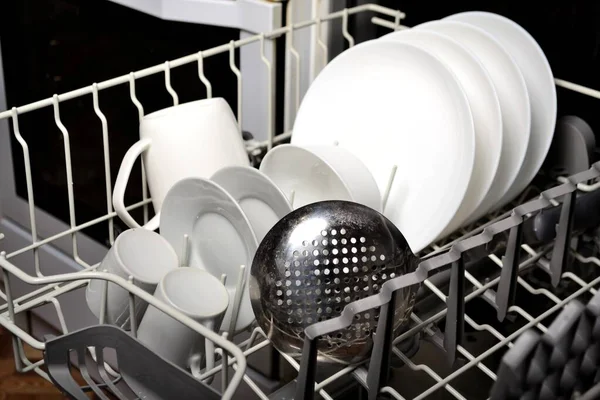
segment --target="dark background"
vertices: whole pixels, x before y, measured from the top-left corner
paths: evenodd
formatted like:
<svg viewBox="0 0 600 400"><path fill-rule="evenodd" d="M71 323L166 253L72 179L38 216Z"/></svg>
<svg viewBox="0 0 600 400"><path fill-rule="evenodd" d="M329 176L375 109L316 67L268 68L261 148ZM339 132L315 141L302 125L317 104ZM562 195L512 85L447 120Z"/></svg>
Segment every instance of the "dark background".
<svg viewBox="0 0 600 400"><path fill-rule="evenodd" d="M105 0L22 0L6 2L0 14L0 39L9 107L21 105L108 79L228 42L240 38L237 30L175 22L163 21ZM408 17L402 23L411 26L462 11L481 10L496 12L512 19L531 33L546 53L556 77L600 89L599 47L600 39L600 1L558 1L538 3L521 1L467 1L437 2L380 0L379 4L404 11ZM60 103L62 121L70 133L77 217L78 224L106 214L101 124L92 107L92 95ZM21 132L30 146L35 198L38 206L68 222L68 208L62 135L55 125L51 108L45 108L20 117ZM100 108L107 117L111 151L111 166L113 183L123 154L138 138L138 112L130 100L128 84L100 91ZM204 72L213 85L213 96L223 96L236 109L236 79L229 67L228 53L206 59ZM558 115L575 114L585 119L595 131L600 131L600 101L559 88ZM159 74L136 81L137 95L147 113L171 105L172 101L164 86L164 76ZM182 102L205 97L205 90L197 75L197 65L193 63L172 71L172 84ZM350 31L359 42L387 33L388 29L374 26L370 23L371 13L360 17L350 17ZM26 196L21 146L13 139L13 154L18 195ZM133 173L126 200L128 204L141 200L139 173ZM102 241L106 242L107 224L98 224L84 232ZM282 89L283 40L279 40L278 88ZM282 91L278 90L277 132L281 132ZM366 0L354 0L355 5Z"/></svg>

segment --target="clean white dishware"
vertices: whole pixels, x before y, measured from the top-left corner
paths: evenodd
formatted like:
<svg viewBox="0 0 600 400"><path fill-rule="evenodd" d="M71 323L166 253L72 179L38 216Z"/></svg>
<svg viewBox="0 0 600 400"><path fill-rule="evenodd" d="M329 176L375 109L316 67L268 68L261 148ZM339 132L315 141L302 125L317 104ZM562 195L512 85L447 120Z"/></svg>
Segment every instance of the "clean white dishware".
<svg viewBox="0 0 600 400"><path fill-rule="evenodd" d="M463 22L446 20L438 20L417 25L412 29L434 31L451 37L473 53L487 70L496 90L500 104L502 119L502 131L503 138L501 155L498 169L492 185L485 198L467 220L466 224L472 222L487 213L507 192L515 180L523 162L528 146L531 127L531 113L528 92L522 73L510 54L492 35L480 28Z"/></svg>
<svg viewBox="0 0 600 400"><path fill-rule="evenodd" d="M463 200L472 174L475 154L475 137L472 116L467 97L454 74L436 57L429 52L413 45L391 41L373 40L356 45L337 56L324 68L309 88L302 102L293 128L292 143L300 146L336 143L356 155L370 170L382 193L386 193L394 167L398 167L383 212L400 230L406 238L413 252L418 252L433 242L451 221Z"/></svg>
<svg viewBox="0 0 600 400"><path fill-rule="evenodd" d="M488 12L473 11L460 13L449 16L445 19L460 21L478 26L493 35L510 53L521 70L526 82L531 108L531 134L527 151L524 161L518 176L512 186L499 202L499 206L505 205L526 188L538 172L544 161L551 144L556 122L557 108L557 97L553 74L547 58L536 40L522 27L513 21L503 16Z"/></svg>
<svg viewBox="0 0 600 400"><path fill-rule="evenodd" d="M193 268L182 267L167 273L161 280L154 293L154 297L213 331L220 326L229 303L229 295L222 283L208 272ZM214 343L170 316L150 305L147 309L138 328L137 338L146 346L157 354L169 361L183 368L199 369L199 365L193 366L192 360L198 364L204 359L207 370L214 368Z"/></svg>
<svg viewBox="0 0 600 400"><path fill-rule="evenodd" d="M334 145L308 145L300 146L292 144L278 145L267 153L261 163L260 170L271 179L289 198L294 209L316 202L326 200L344 200L356 202L370 207L381 212L381 197L377 184L369 170L360 159L342 147Z"/></svg>
<svg viewBox="0 0 600 400"><path fill-rule="evenodd" d="M226 287L229 293L230 303L219 330L230 332L235 306L239 303L239 311L235 327L236 332L246 328L255 320L250 301L247 280L254 255L258 246L258 242L248 219L234 198L222 187L209 179L197 178L186 178L175 184L167 194L162 205L160 221L160 232L174 248L183 265L202 269L207 271L217 278L226 273ZM243 290L239 295L242 302L236 303L237 286L242 278ZM240 265L245 265L244 274L240 276Z"/></svg>
<svg viewBox="0 0 600 400"><path fill-rule="evenodd" d="M226 190L238 203L250 222L259 243L268 232L279 220L292 211L292 207L284 194L276 184L264 174L255 168L249 167L232 166L221 169L214 174L210 179L218 184Z"/></svg>
<svg viewBox="0 0 600 400"><path fill-rule="evenodd" d="M161 278L167 273L178 267L178 259L174 250L166 240L155 232L140 228L126 230L118 235L113 245L105 256L97 270L111 273L125 279L132 277L132 283L150 293L154 291ZM106 289L107 291L105 308L106 316L105 322L122 327L128 327L130 322L129 305L129 292L117 285L103 280L93 279L89 283L86 289L86 301L89 308L96 317L101 318L103 296ZM145 310L147 303L136 297L135 318L138 323Z"/></svg>
<svg viewBox="0 0 600 400"><path fill-rule="evenodd" d="M186 103L166 108L144 116L140 124L140 139L128 150L123 159L116 179L113 196L113 205L118 216L130 227L141 227L125 208L124 197L127 184L133 166L138 156L142 155L143 164L146 172L148 185L156 215L143 227L154 231L158 226L162 201L169 189L179 180L189 177L208 178L219 169L230 165L249 166L249 160L233 113L227 102L222 98L210 98Z"/></svg>
<svg viewBox="0 0 600 400"><path fill-rule="evenodd" d="M489 75L484 67L474 54L451 37L431 31L410 29L397 31L384 36L379 40L393 40L415 45L432 53L455 75L467 96L472 114L475 131L475 158L473 172L466 194L456 214L440 235L441 238L452 232L462 225L480 205L486 196L495 178L501 156L502 144L502 119L499 101L495 88Z"/></svg>

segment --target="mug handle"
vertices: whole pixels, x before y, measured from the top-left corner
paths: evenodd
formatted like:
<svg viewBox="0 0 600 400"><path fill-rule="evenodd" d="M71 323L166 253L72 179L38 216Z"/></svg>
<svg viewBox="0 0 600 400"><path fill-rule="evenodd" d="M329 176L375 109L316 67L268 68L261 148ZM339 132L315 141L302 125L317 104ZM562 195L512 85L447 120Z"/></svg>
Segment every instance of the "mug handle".
<svg viewBox="0 0 600 400"><path fill-rule="evenodd" d="M123 159L116 180L113 195L113 206L120 219L131 228L143 228L154 231L158 228L160 220L160 211L143 226L139 225L126 209L124 202L125 191L134 164L137 158L146 150L151 146L151 139L146 138L138 141L128 150Z"/></svg>

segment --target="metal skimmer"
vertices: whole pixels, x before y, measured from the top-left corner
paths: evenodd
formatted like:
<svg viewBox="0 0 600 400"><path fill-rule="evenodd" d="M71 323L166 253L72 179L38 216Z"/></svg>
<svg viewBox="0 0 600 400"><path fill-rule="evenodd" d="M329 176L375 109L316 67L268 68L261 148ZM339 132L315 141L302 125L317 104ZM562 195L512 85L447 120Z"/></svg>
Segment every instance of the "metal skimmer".
<svg viewBox="0 0 600 400"><path fill-rule="evenodd" d="M414 271L418 262L400 231L385 217L373 209L356 203L344 201L325 201L308 205L291 212L277 223L264 238L258 249L251 269L250 290L253 309L259 324L277 349L296 358L300 358L304 336L304 329L312 324L339 316L346 305L379 292L382 284L389 279ZM364 360L368 356L373 344L372 335L376 328L379 315L378 309L355 315L354 323L349 327L327 335L319 342L318 361L351 364ZM398 329L407 319L414 303L416 286L403 288L397 297L397 306L393 328Z"/></svg>

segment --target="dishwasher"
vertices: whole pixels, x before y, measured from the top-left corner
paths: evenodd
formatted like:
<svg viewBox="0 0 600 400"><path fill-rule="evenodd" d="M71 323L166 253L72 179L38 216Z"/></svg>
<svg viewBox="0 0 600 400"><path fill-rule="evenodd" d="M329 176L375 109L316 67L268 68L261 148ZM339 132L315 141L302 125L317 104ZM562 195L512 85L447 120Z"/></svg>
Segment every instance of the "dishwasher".
<svg viewBox="0 0 600 400"><path fill-rule="evenodd" d="M143 117L145 109L136 94L136 83L147 77L158 77L176 106L180 98L170 81L183 66L194 67L196 84L204 86L208 98L219 82L210 82L203 70L214 56L228 57L231 83L237 92L237 121L243 120L244 85L260 74L267 84L259 103L267 109L263 116L267 130L258 135L244 132L246 149L255 167L273 147L290 140L289 124L280 132L276 132L279 109L275 94L278 83L270 56L270 40L284 37L286 61L296 67L286 78L286 108L299 108L300 66L315 69L316 60L304 61L305 53L294 48L293 36L309 28L315 32L311 49L327 58L328 44L320 35L321 29L339 29L345 46L352 47L358 42L348 29L349 19L357 16L389 31L403 29L404 12L374 4L366 4L323 13L317 18L288 23L271 31L246 35L226 43L156 65L0 112L0 120L8 120L23 158L27 205L24 215L28 218L32 242L15 249L3 250L4 234L0 233L0 260L2 275L0 325L11 334L17 372L33 371L53 383L69 398L139 398L127 386L134 380L153 394L143 398L304 399L389 398L400 399L600 399L600 272L600 211L600 162L572 175L550 164L540 172L531 185L510 204L422 251L417 271L388 281L380 293L347 305L341 318L316 323L306 329L301 360L274 350L265 333L255 325L234 336L218 335L135 286L131 281L97 270L98 263L83 259L78 250L80 231L108 222L110 241L114 243L112 197L109 157L112 151L107 137L112 121L102 111L103 91L119 86L133 110ZM137 342L135 325L128 333L96 320L84 327L68 329L64 310L72 305L71 294L86 286L92 278L112 282L129 291L131 313L137 296L215 343L215 367L191 374L170 364ZM43 237L39 234L33 192L32 169L42 168L19 129L31 111L44 109L50 113L64 145L61 161L68 181L65 186L69 220L67 229ZM97 150L105 163L106 214L84 222L75 219L76 196L73 189L73 167L70 142L77 133L70 133L60 112L64 102L87 100L105 139ZM349 325L355 317L370 310L380 316L372 331L374 346L368 361L348 366L321 365L316 361L318 340ZM399 336L393 336L394 294L402 288L420 284L410 322ZM71 250L61 256L81 266L79 271L55 274L44 273L43 247L60 241ZM61 329L40 335L19 317L41 308L52 314ZM574 95L600 99L600 91L556 78L555 84ZM251 71L238 68L235 52L252 46L257 63ZM43 360L28 360L24 344L44 352ZM28 253L34 267L25 272L14 261ZM128 209L146 210L151 201L144 189L144 198ZM14 294L17 285L29 287L26 294Z"/></svg>

